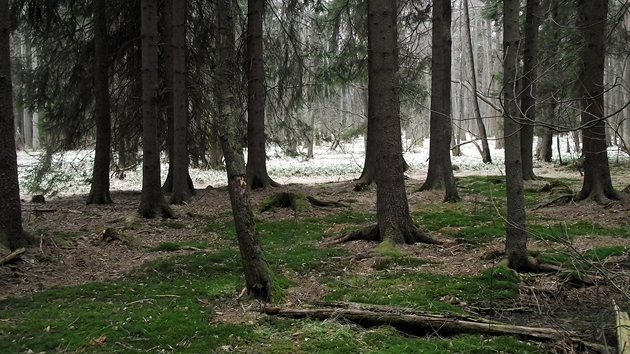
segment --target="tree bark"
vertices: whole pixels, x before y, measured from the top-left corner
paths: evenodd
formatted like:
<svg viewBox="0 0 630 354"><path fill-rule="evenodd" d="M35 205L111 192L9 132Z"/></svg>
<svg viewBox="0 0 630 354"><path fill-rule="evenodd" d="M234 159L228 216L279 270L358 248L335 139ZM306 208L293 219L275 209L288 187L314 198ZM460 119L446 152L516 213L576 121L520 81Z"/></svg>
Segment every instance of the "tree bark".
<svg viewBox="0 0 630 354"><path fill-rule="evenodd" d="M235 23L232 13L233 0L219 0L217 10L219 33L217 46L219 59L218 81L216 87L220 125L220 141L225 158L228 181L228 186L239 246L242 259L248 293L252 297L266 301L271 299L273 288L273 282L255 227L254 218L248 191L245 163L241 145L242 139L239 135L239 123L238 110L234 109L235 99L233 92L237 91L234 86L235 64L236 60L233 35Z"/></svg>
<svg viewBox="0 0 630 354"><path fill-rule="evenodd" d="M10 24L8 0L0 0L0 243L7 245L13 251L28 244L22 226L21 205L19 189L15 140L15 132L13 110L10 53Z"/></svg>
<svg viewBox="0 0 630 354"><path fill-rule="evenodd" d="M368 145L371 141L375 150L375 179L377 186L377 216L380 241L387 241L394 244L405 243L414 243L419 241L436 243L430 236L418 232L413 225L409 211L404 178L404 163L402 155L402 146L396 74L398 70L397 29L397 0L368 0L368 127L372 127L368 134Z"/></svg>
<svg viewBox="0 0 630 354"><path fill-rule="evenodd" d="M525 38L523 58L523 65L521 105L521 109L522 121L520 134L522 170L523 180L533 180L538 179L533 170L533 147L534 127L536 120L536 101L535 103L538 60L538 34L540 23L540 0L527 0L526 10L525 31Z"/></svg>
<svg viewBox="0 0 630 354"><path fill-rule="evenodd" d="M247 27L247 53L249 64L247 68L248 86L248 119L247 128L248 154L246 170L247 174L247 182L250 189L261 189L280 186L277 182L273 181L268 174L266 163L265 108L266 97L264 64L263 57L263 25L264 1L256 0L248 0Z"/></svg>
<svg viewBox="0 0 630 354"><path fill-rule="evenodd" d="M444 202L455 202L459 199L452 168L450 146L452 133L451 88L451 0L433 0L432 50L431 109L430 118L430 134L429 163L427 177L420 190L430 190L436 188L445 188Z"/></svg>
<svg viewBox="0 0 630 354"><path fill-rule="evenodd" d="M583 90L581 103L582 107L581 118L583 147L582 151L584 158L584 177L582 189L578 194L578 200L591 199L600 203L610 199L619 199L618 192L613 188L610 173L605 135L605 124L603 107L604 101L604 70L606 21L608 6L608 0L579 0L578 5L578 26L584 40L581 56L582 70L579 80L580 86Z"/></svg>
<svg viewBox="0 0 630 354"><path fill-rule="evenodd" d="M518 270L531 270L533 262L529 258L527 252L527 236L523 181L521 162L519 110L516 97L518 76L517 72L518 54L520 44L519 21L519 0L503 0L503 22L504 26L503 43L504 63L503 94L505 145L505 155L507 206L506 239L506 251L509 267Z"/></svg>
<svg viewBox="0 0 630 354"><path fill-rule="evenodd" d="M157 0L141 0L142 21L141 25L142 29L141 41L142 57L142 113L143 179L141 199L138 211L140 215L146 218L153 218L159 213L164 217L173 217L174 213L167 204L162 193L160 179L160 151L158 141L157 120L157 81L158 77L157 22Z"/></svg>
<svg viewBox="0 0 630 354"><path fill-rule="evenodd" d="M173 92L172 96L173 118L173 159L171 162L173 174L173 185L172 194L169 201L170 204L182 204L190 199L195 193L193 182L189 175L189 158L187 146L188 126L188 96L186 90L186 24L187 0L172 0L172 30L173 34L172 38L173 50Z"/></svg>
<svg viewBox="0 0 630 354"><path fill-rule="evenodd" d="M109 102L109 72L108 63L109 61L107 43L108 39L106 13L106 0L93 0L94 44L94 87L95 107L96 135L96 143L94 164L91 185L91 189L86 202L88 204L108 204L113 202L110 193L110 181L109 177L111 149L111 120Z"/></svg>
<svg viewBox="0 0 630 354"><path fill-rule="evenodd" d="M463 27L467 46L467 60L468 60L471 77L470 77L472 89L472 96L473 110L478 129L479 138L482 144L482 151L481 149L482 161L485 163L491 163L492 161L487 138L486 130L480 111L478 100L476 74L470 28L470 23L468 3L468 0L463 0L464 8L464 15L465 23Z"/></svg>

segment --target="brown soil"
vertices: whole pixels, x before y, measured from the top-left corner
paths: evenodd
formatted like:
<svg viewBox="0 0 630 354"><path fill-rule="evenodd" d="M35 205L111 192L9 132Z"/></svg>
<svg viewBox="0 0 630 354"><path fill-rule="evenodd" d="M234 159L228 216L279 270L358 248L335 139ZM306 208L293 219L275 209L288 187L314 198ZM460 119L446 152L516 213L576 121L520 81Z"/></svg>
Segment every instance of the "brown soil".
<svg viewBox="0 0 630 354"><path fill-rule="evenodd" d="M173 221L182 224L182 228L174 228L164 224L172 221L140 219L136 211L140 197L139 192L112 192L115 205L85 205L85 196L70 196L51 199L46 205L23 202L23 224L37 241L18 262L0 267L0 299L31 294L58 285L72 285L118 278L152 259L198 251L194 249L166 253L148 251L152 247L168 241L197 241L205 243L212 240L218 249L222 246L216 234L201 231L209 218L223 216L231 210L226 190L199 190L188 205L173 207L179 218ZM585 284L562 280L556 274L525 274L520 297L512 303L483 309L473 304L463 304L473 313L511 323L575 329L588 332L593 342L602 342L598 332L605 328L610 336L611 298L622 299L620 290L628 293L630 258L628 254L600 264L610 270L600 272ZM421 259L434 261L422 267L423 271L444 274L476 274L499 263L504 240L499 239L479 247L461 244L436 234L446 243L438 247L419 244L400 246L407 252ZM545 216L554 222L586 220L605 225L627 225L630 203L618 202L607 208L588 202L542 208L527 212L531 219ZM275 190L251 193L253 205L257 205L270 193L281 191L296 192L329 201L356 200L348 207L357 212L375 212L375 191L354 192L352 181L309 185L288 185ZM285 275L299 285L288 290L287 305L296 305L320 300L328 289L318 281L317 273L303 276L287 270ZM355 241L337 245L322 241L318 247L341 247L356 255L368 255L356 258L346 271L358 274L376 273L373 266L377 259L369 255L375 243ZM630 239L611 235L579 237L568 243L555 243L555 247L571 247L581 251L601 245L630 245ZM256 317L256 305L240 303L238 294L234 294L234 302L219 311L221 321L241 321ZM426 205L441 202L442 192L416 192L421 182L410 178L407 182L410 208L419 211ZM277 209L258 215L262 218L279 219L295 217L292 210ZM339 212L339 208L323 207L301 212L307 217ZM550 245L530 240L529 249L548 249ZM463 203L475 203L473 196L464 198ZM600 323L588 322L598 320L594 314L600 314ZM0 248L0 257L9 251ZM461 305L460 299L447 299Z"/></svg>

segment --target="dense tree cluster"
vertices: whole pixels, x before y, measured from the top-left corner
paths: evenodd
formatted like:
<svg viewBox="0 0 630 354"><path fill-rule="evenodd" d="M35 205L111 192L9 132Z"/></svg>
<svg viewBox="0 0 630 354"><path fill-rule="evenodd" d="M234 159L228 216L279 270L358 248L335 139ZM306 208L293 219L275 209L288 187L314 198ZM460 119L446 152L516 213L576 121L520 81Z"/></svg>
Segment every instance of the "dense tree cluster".
<svg viewBox="0 0 630 354"><path fill-rule="evenodd" d="M25 243L21 224L15 148L36 148L40 140L45 151L38 178L50 170L53 155L73 149L96 148L88 204L110 203L109 182L110 174L123 179L125 171L142 163L144 181L138 212L146 218L175 216L168 204L183 204L196 192L188 172L189 165L227 169L230 193L250 294L267 299L273 286L256 234L248 190L279 186L266 172L266 150L271 143L281 146L287 155L299 155L305 146L307 158L313 158L313 145L326 138L335 149L343 141L364 135L366 142L365 166L357 184L362 188L376 182L378 224L355 236L390 242L438 242L412 225L404 185L403 141L416 143L430 135L430 161L427 179L421 190L445 188L445 201L458 201L450 158L464 142L478 145L484 163L492 161L488 138L504 143L508 198L506 247L512 268L533 269L525 253L527 235L523 202L523 180L534 179L533 158L550 160L553 135L571 134L584 156L584 186L576 198L601 202L619 197L611 185L606 147L614 143L626 150L630 127L625 121L629 113L628 4L608 4L607 0L567 2L555 0L527 0L524 14L518 1L455 1L416 1L297 0L240 2L227 0L92 0L2 0L0 6L0 239L13 249ZM163 187L160 178L161 154L168 156L169 172Z"/></svg>

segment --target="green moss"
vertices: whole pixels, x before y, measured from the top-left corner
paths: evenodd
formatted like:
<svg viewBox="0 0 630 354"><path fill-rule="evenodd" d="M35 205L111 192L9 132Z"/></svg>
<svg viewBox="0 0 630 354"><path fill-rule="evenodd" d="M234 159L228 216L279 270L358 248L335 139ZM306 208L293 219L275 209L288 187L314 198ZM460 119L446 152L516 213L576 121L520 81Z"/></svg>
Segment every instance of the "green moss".
<svg viewBox="0 0 630 354"><path fill-rule="evenodd" d="M387 257L398 258L404 256L406 253L403 251L398 249L395 244L390 241L383 241L375 248L372 251L375 255L383 257Z"/></svg>

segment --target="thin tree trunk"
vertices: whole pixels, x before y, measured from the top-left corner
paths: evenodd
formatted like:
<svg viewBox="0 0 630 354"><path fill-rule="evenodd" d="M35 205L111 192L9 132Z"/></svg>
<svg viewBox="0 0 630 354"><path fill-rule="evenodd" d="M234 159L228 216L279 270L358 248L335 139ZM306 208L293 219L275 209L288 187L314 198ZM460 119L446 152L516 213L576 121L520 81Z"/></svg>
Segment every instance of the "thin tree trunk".
<svg viewBox="0 0 630 354"><path fill-rule="evenodd" d="M173 170L175 157L174 146L174 136L175 132L174 125L174 104L173 97L174 75L173 52L174 52L173 33L173 0L162 0L161 10L162 10L161 22L162 32L162 60L164 68L164 76L163 80L164 90L162 99L164 103L164 112L167 124L167 147L169 163L167 177L162 187L163 193L169 193L173 191Z"/></svg>
<svg viewBox="0 0 630 354"><path fill-rule="evenodd" d="M109 176L111 149L111 120L109 103L108 52L107 44L108 40L106 14L106 0L93 0L94 42L95 47L94 58L94 86L95 108L96 132L96 140L95 157L91 185L91 189L86 202L88 204L108 204L113 202L110 193L110 181Z"/></svg>
<svg viewBox="0 0 630 354"><path fill-rule="evenodd" d="M523 57L523 67L521 104L522 120L520 135L521 150L522 172L523 180L533 180L537 178L533 170L533 147L534 127L536 120L536 104L535 100L536 94L537 69L538 63L538 35L540 20L540 0L527 0L526 10L525 33L525 43Z"/></svg>
<svg viewBox="0 0 630 354"><path fill-rule="evenodd" d="M463 0L464 8L464 16L465 22L463 27L465 39L467 44L467 57L471 76L470 78L472 89L472 99L474 115L478 128L478 134L482 144L482 161L485 163L491 163L492 159L490 153L485 126L480 111L477 94L477 88L476 73L474 61L474 57L470 29L470 24L468 0Z"/></svg>

